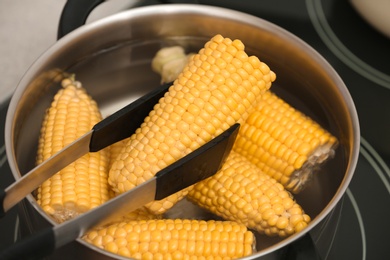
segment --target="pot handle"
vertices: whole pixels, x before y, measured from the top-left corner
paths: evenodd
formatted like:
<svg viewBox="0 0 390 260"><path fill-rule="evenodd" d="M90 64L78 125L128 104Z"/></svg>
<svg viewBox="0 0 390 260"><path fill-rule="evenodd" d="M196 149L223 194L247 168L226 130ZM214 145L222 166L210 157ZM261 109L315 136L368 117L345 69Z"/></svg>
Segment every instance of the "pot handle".
<svg viewBox="0 0 390 260"><path fill-rule="evenodd" d="M88 16L95 7L104 2L104 0L67 0L67 1L62 11L59 23L58 31L57 35L57 39L61 38L65 35L77 28L85 24L86 20Z"/></svg>
<svg viewBox="0 0 390 260"><path fill-rule="evenodd" d="M57 35L57 39L59 39L80 26L84 25L89 15L93 9L105 1L106 0L67 0L67 1L62 11L61 16L59 21L59 25ZM199 3L199 0L159 0L159 2L163 4L176 3Z"/></svg>

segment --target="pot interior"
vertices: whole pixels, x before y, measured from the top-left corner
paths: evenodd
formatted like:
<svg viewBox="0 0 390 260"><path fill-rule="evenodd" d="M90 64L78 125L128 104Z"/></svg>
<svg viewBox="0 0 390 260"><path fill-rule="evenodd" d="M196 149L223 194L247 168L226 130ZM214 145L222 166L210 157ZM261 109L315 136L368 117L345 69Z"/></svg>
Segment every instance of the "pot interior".
<svg viewBox="0 0 390 260"><path fill-rule="evenodd" d="M319 222L331 209L340 198L345 190L352 176L357 156L359 131L354 106L343 83L328 63L306 44L282 29L258 18L226 9L210 7L172 5L141 8L124 12L83 27L66 36L58 42L39 59L24 76L12 99L6 125L6 142L10 165L16 179L34 167L38 137L45 110L49 105L56 91L60 88L59 81L65 73L73 73L98 103L105 117L160 84L160 77L151 70L151 59L162 46L183 45L188 52L197 52L214 34L221 34L225 37L242 40L248 54L257 56L268 65L276 73L277 78L271 89L290 104L311 117L338 138L340 143L334 158L328 161L314 176L309 186L300 193L294 196L313 220L312 226ZM170 217L186 216L204 218L216 218L183 200L170 213ZM287 239L269 238L257 235L258 251L280 244L291 242L294 236ZM30 195L29 202L37 207L34 198ZM40 215L45 215L41 210L37 209Z"/></svg>

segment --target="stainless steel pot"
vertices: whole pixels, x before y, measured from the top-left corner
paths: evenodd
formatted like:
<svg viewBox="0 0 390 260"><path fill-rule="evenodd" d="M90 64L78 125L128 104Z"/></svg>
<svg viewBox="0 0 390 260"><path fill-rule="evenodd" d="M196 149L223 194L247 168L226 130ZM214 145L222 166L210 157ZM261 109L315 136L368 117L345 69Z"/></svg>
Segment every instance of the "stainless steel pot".
<svg viewBox="0 0 390 260"><path fill-rule="evenodd" d="M310 116L335 135L341 141L335 157L325 164L312 180L311 185L295 197L313 220L304 231L284 239L257 236L258 252L245 259L284 259L288 253L291 245L297 244L308 236L312 239L320 256L324 254L336 229L337 220L340 213L340 203L353 175L358 157L360 136L358 118L353 101L344 83L328 62L306 43L282 28L254 16L227 9L202 5L180 4L140 7L119 13L81 27L60 39L35 62L22 78L12 98L6 120L5 139L8 161L14 177L18 179L34 165L38 137L44 113L59 86L58 82L65 72L75 74L99 104L104 115L109 114L159 84L159 76L151 71L150 62L156 51L161 47L178 44L183 46L189 51L197 51L209 38L218 33L226 37L242 39L249 54L257 55L260 59L266 62L277 75L277 80L272 89L288 102ZM22 233L29 233L55 223L38 207L33 195L29 195L19 206L19 213L22 223ZM80 239L53 253L53 259L114 259L118 257L89 245ZM209 217L211 216L184 201L175 207L174 216ZM188 206L192 209L188 216Z"/></svg>

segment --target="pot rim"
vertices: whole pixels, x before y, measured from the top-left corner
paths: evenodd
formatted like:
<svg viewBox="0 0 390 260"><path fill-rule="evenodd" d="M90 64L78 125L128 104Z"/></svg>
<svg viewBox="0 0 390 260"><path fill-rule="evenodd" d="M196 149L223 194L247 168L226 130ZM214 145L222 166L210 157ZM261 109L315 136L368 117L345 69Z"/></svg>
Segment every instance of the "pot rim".
<svg viewBox="0 0 390 260"><path fill-rule="evenodd" d="M160 4L150 6L138 7L123 11L98 20L85 25L69 33L55 43L38 58L30 67L22 77L17 87L12 96L9 106L6 118L5 131L5 143L7 156L12 174L17 181L21 176L17 166L14 152L12 144L13 137L14 112L20 100L24 93L25 88L38 72L44 62L54 56L60 50L66 47L74 41L74 39L85 37L90 34L95 34L101 28L120 21L160 13L168 14L187 13L211 16L215 18L227 18L235 22L247 24L266 30L286 41L310 55L313 60L330 76L337 86L337 90L343 98L348 110L353 128L353 133L351 133L351 151L343 180L340 185L335 194L324 209L313 219L305 229L298 233L294 234L271 246L245 258L246 259L252 259L269 254L282 248L300 238L307 233L327 216L339 202L344 195L353 176L358 161L360 142L360 127L357 112L351 96L346 86L341 78L332 66L312 47L301 39L285 29L264 19L243 12L221 7L205 5L187 4L173 4L165 5ZM26 198L33 207L37 211L49 222L53 225L57 225L50 217L45 214L37 204L33 196L30 193ZM120 258L116 255L98 248L90 244L79 238L77 241L85 246L108 256L120 259L130 259L128 258Z"/></svg>

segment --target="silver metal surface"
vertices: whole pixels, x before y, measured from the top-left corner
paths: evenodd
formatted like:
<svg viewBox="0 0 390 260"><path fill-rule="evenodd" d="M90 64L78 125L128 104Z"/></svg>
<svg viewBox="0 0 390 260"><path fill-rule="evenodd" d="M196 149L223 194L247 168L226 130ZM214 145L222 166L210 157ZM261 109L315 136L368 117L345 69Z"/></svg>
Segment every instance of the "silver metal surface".
<svg viewBox="0 0 390 260"><path fill-rule="evenodd" d="M53 229L56 239L56 248L60 247L82 236L85 232L94 227L99 225L103 225L120 218L127 213L131 212L144 205L154 200L156 191L156 178L152 178L145 182L126 192L119 195L100 206L90 211L71 220L56 226Z"/></svg>
<svg viewBox="0 0 390 260"><path fill-rule="evenodd" d="M22 177L5 189L6 194L3 205L5 213L14 206L30 193L34 191L41 184L63 168L89 152L89 145L93 131L91 130L70 144L42 163L31 170Z"/></svg>
<svg viewBox="0 0 390 260"><path fill-rule="evenodd" d="M267 238L257 234L257 253L247 258L253 259L267 256L276 252L312 230L329 215L343 196L354 173L358 157L360 138L358 116L352 99L345 85L336 72L323 57L311 47L294 35L277 26L257 17L227 9L208 6L171 4L134 9L117 14L79 28L59 41L44 53L26 73L16 90L9 107L5 131L7 156L15 178L19 179L34 162L37 141L42 117L56 90L55 85L34 84L35 79L48 72L59 68L76 75L76 79L80 80L99 105L105 117L161 83L159 76L151 70L150 62L155 53L163 46L182 45L189 51L198 51L208 39L217 34L240 40L245 44L247 53L255 55L268 64L277 75L277 79L271 88L279 91L280 95L292 105L313 118L338 138L340 143L334 159L328 162L313 178L311 185L295 197L312 219L312 223L302 232L284 239ZM27 214L26 218L33 231L44 226L56 224L42 210L37 204L33 196L29 195L25 204ZM115 259L115 256L79 240L73 246L83 259ZM182 216L189 212L196 212L196 217L214 218L190 204L184 203L175 208L175 216ZM69 253L69 248L65 251L59 250L52 258L57 259Z"/></svg>

